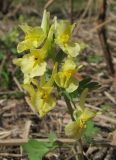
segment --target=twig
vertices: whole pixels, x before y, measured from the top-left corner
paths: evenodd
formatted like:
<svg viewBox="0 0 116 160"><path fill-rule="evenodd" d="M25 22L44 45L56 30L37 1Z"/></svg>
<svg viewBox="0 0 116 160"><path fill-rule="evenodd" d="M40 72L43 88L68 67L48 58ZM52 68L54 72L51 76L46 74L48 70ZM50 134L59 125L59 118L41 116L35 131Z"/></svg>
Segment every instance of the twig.
<svg viewBox="0 0 116 160"><path fill-rule="evenodd" d="M28 142L28 139L10 139L8 140L0 140L0 146L17 146L22 145ZM100 146L110 146L115 148L116 146L116 142L112 143L112 142L106 139L102 139L96 140L98 139L93 139L93 145ZM60 138L59 139L58 137L57 142L63 144L61 143L66 144L72 144L76 141L74 139ZM47 138L42 138L38 139L34 139L40 141L49 142L49 139ZM66 147L64 146L63 146L64 148Z"/></svg>
<svg viewBox="0 0 116 160"><path fill-rule="evenodd" d="M82 140L80 139L78 140L79 144L80 153L79 156L79 160L84 160L84 158L83 147Z"/></svg>
<svg viewBox="0 0 116 160"><path fill-rule="evenodd" d="M83 13L80 18L79 22L76 22L75 29L76 27L78 31L80 29L80 25L81 25L83 19L87 13L92 2L92 0L88 0L86 7Z"/></svg>
<svg viewBox="0 0 116 160"><path fill-rule="evenodd" d="M1 90L0 95L12 95L20 93L23 93L20 91L15 90L11 91L2 91Z"/></svg>
<svg viewBox="0 0 116 160"><path fill-rule="evenodd" d="M21 92L24 92L21 86L16 77L13 77L13 79L15 82L17 86Z"/></svg>
<svg viewBox="0 0 116 160"><path fill-rule="evenodd" d="M7 153L0 153L0 157L12 157L19 158L23 156L20 154Z"/></svg>
<svg viewBox="0 0 116 160"><path fill-rule="evenodd" d="M115 104L116 104L116 100L115 99L112 95L105 91L104 94Z"/></svg>
<svg viewBox="0 0 116 160"><path fill-rule="evenodd" d="M69 10L70 18L70 22L73 23L73 0L69 0Z"/></svg>
<svg viewBox="0 0 116 160"><path fill-rule="evenodd" d="M109 117L104 115L97 115L96 118L100 118L100 119L105 121L108 122L112 123L112 124L116 125L116 119L114 118Z"/></svg>
<svg viewBox="0 0 116 160"><path fill-rule="evenodd" d="M32 121L28 120L25 125L23 137L24 139L28 139L29 132L30 130L31 122Z"/></svg>
<svg viewBox="0 0 116 160"><path fill-rule="evenodd" d="M114 74L114 67L112 62L112 58L109 47L107 41L106 30L105 26L102 26L98 31L98 33L101 44L104 56L105 56L106 62L108 66L109 70L113 76ZM99 25L105 22L106 18L107 3L107 0L102 0L102 2L99 10L98 23Z"/></svg>
<svg viewBox="0 0 116 160"><path fill-rule="evenodd" d="M51 7L51 4L56 0L47 0L49 1L45 4L44 9L47 9L50 5Z"/></svg>
<svg viewBox="0 0 116 160"><path fill-rule="evenodd" d="M99 29L108 24L114 20L116 19L115 17L112 17L102 23L98 24L96 27L89 31L92 33Z"/></svg>

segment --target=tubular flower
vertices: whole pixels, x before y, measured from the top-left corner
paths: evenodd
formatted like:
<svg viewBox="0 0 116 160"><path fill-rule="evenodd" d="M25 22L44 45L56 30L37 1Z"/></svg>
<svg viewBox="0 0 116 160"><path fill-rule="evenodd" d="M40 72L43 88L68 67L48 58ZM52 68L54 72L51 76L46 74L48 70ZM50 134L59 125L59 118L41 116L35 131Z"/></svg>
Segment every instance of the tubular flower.
<svg viewBox="0 0 116 160"><path fill-rule="evenodd" d="M81 49L80 45L78 43L74 43L70 42L70 39L72 31L74 27L74 25L71 25L69 21L63 20L62 20L58 22L57 23L57 19L56 22L55 29L56 27L55 40L56 44L59 45L60 48L67 54L72 57L76 57L79 53Z"/></svg>
<svg viewBox="0 0 116 160"><path fill-rule="evenodd" d="M41 25L41 27L34 27L34 28L27 25L28 24L20 25L20 27L23 31L25 33L25 37L24 41L20 42L17 47L17 49L19 53L29 49L33 49L37 48L42 45L42 44L46 38L49 31L49 25L50 17L50 13L45 10L44 9L43 17Z"/></svg>
<svg viewBox="0 0 116 160"><path fill-rule="evenodd" d="M32 85L28 84L23 85L24 89L29 93L30 97L29 102L32 106L35 111L38 112L41 118L43 117L50 111L55 107L56 103L55 99L53 98L51 94L53 89L54 88L50 85L52 84L47 83L47 84L42 85L44 86L37 86L36 91Z"/></svg>
<svg viewBox="0 0 116 160"><path fill-rule="evenodd" d="M65 128L65 133L66 135L75 139L80 139L81 136L82 138L82 135L84 132L86 128L86 123L90 120L95 116L95 113L91 112L89 109L85 109L81 112L79 111L78 113L80 114L75 121L70 122Z"/></svg>
<svg viewBox="0 0 116 160"><path fill-rule="evenodd" d="M65 134L68 136L78 140L79 139L81 138L86 128L86 123L94 117L95 117L96 113L95 113L91 111L87 108L84 107L85 98L87 94L88 90L84 90L84 91L81 96L80 103L76 110L75 110L73 115L75 120L69 123L65 128Z"/></svg>
<svg viewBox="0 0 116 160"><path fill-rule="evenodd" d="M77 72L76 65L72 59L69 58L65 60L65 62L62 67L61 71L60 71L54 75L54 79L56 84L60 87L66 89L67 92L72 92L76 90L78 88L79 82L78 80L74 78L74 74Z"/></svg>
<svg viewBox="0 0 116 160"><path fill-rule="evenodd" d="M38 48L42 43L46 37L46 36L42 28L40 27L34 27L34 28L29 26L26 24L22 25L20 27L23 31L25 34L25 39L21 42L18 44L17 49L17 50L19 53L29 49Z"/></svg>
<svg viewBox="0 0 116 160"><path fill-rule="evenodd" d="M21 67L21 69L24 75L24 84L29 83L30 83L31 79L37 76L40 76L44 74L46 70L47 63L43 60L46 58L47 54L47 50L44 48L40 49L32 49L30 53L25 55L21 58L15 59L14 58L13 63Z"/></svg>

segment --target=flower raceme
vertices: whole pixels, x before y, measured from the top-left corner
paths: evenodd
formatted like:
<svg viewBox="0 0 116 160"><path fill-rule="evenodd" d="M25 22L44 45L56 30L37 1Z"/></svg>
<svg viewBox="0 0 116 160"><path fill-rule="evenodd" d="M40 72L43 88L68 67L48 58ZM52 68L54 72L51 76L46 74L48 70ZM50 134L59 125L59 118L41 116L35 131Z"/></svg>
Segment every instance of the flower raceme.
<svg viewBox="0 0 116 160"><path fill-rule="evenodd" d="M18 44L17 49L18 53L20 53L24 51L26 51L24 55L20 58L15 59L14 58L13 63L20 67L22 72L23 72L24 76L23 88L28 92L30 96L29 101L35 111L39 113L40 117L44 116L51 110L55 107L56 101L52 96L52 92L55 86L54 84L56 83L57 87L65 89L66 91L71 93L77 89L79 85L79 81L74 77L79 68L76 64L74 60L74 58L78 55L81 50L81 46L77 43L71 42L71 36L74 25L71 25L68 21L64 20L57 21L59 20L55 19L55 17L52 23L50 23L50 13L45 10L43 14L43 18L42 21L41 26L35 27L31 27L26 24L20 26L23 31L25 35L23 41ZM61 62L57 63L58 61L56 54L57 54L59 49L63 51L62 53L64 57L65 58L61 60ZM53 70L53 72L49 66L49 62L51 62L52 61L55 66ZM44 81L44 85L43 83L39 83L43 78L41 77L46 77ZM60 69L57 68L59 67ZM52 72L52 77L51 75Z"/></svg>

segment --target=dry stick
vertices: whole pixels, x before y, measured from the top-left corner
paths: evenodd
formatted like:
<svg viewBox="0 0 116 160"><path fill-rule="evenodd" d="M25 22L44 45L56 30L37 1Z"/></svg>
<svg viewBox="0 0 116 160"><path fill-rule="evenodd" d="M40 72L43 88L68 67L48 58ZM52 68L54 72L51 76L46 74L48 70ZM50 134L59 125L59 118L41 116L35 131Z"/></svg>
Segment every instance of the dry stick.
<svg viewBox="0 0 116 160"><path fill-rule="evenodd" d="M44 9L46 9L56 0L47 0L49 1L45 4Z"/></svg>
<svg viewBox="0 0 116 160"><path fill-rule="evenodd" d="M69 10L70 18L70 22L73 23L73 0L69 0Z"/></svg>
<svg viewBox="0 0 116 160"><path fill-rule="evenodd" d="M0 140L0 146L19 146L24 144L28 142L28 139L9 139L7 140ZM107 139L101 138L103 139L96 140L98 139L93 139L93 145L100 146L106 146L104 147L108 146L109 147L110 146L114 148L116 148L116 144L115 140L113 144L112 141ZM76 141L74 139L64 138L59 138L58 137L57 142L64 144L66 143L67 144L72 144ZM49 139L47 138L40 138L38 139L34 139L36 140L44 142L42 141L46 142L49 142ZM66 147L65 145L64 148Z"/></svg>
<svg viewBox="0 0 116 160"><path fill-rule="evenodd" d="M0 157L3 157L1 158L6 157L11 157L18 158L23 156L20 154L7 153L0 153Z"/></svg>
<svg viewBox="0 0 116 160"><path fill-rule="evenodd" d="M23 139L28 139L28 137L31 125L32 122L29 120L28 120L25 125L23 137Z"/></svg>
<svg viewBox="0 0 116 160"><path fill-rule="evenodd" d="M112 17L102 23L98 24L96 27L89 31L92 33L104 26L115 20L116 20L116 17Z"/></svg>
<svg viewBox="0 0 116 160"><path fill-rule="evenodd" d="M83 19L87 13L92 2L92 0L88 0L88 2L84 11L80 18L80 21L76 23L75 28L77 28L79 30L80 29L80 25L81 25Z"/></svg>
<svg viewBox="0 0 116 160"><path fill-rule="evenodd" d="M112 61L112 58L109 47L107 41L106 30L105 26L102 26L98 31L98 33L101 44L104 56L105 56L106 62L108 66L109 70L110 71L112 75L114 75L114 71L115 73L114 68ZM98 23L99 25L105 22L106 18L107 4L107 0L103 0L100 7L98 19Z"/></svg>

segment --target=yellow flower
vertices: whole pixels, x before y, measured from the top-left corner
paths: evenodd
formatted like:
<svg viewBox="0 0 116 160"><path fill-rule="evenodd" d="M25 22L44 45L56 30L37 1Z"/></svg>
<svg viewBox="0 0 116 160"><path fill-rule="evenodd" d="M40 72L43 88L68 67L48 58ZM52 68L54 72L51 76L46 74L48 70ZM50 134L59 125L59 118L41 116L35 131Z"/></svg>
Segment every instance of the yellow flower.
<svg viewBox="0 0 116 160"><path fill-rule="evenodd" d="M68 57L65 61L65 62L62 67L61 71L55 74L54 77L55 83L60 87L66 89L67 92L71 92L75 91L78 87L79 83L80 82L73 77L74 75L77 71L75 62L71 59L69 58Z"/></svg>
<svg viewBox="0 0 116 160"><path fill-rule="evenodd" d="M37 48L41 45L44 40L45 40L46 36L42 28L40 27L31 27L26 24L22 25L19 27L24 31L25 35L25 37L24 41L20 42L17 47L17 50L19 53L29 49Z"/></svg>
<svg viewBox="0 0 116 160"><path fill-rule="evenodd" d="M79 53L81 49L80 45L78 43L74 43L70 42L71 34L74 27L74 25L71 25L69 21L63 20L62 20L58 22L57 21L56 19L55 23L56 21L55 26L56 26L55 41L58 46L59 44L59 46L64 52L72 57L76 57Z"/></svg>
<svg viewBox="0 0 116 160"><path fill-rule="evenodd" d="M79 122L75 121L73 121L69 123L65 128L65 132L66 136L79 140L77 139L80 139L83 133L84 133L85 127L83 124L83 128L80 122L78 121Z"/></svg>
<svg viewBox="0 0 116 160"><path fill-rule="evenodd" d="M94 113L88 109L87 108L82 111L83 112L78 111L78 115L79 115L76 120L69 123L65 128L65 134L70 137L78 140L79 139L81 138L86 128L86 123L94 117L95 117L95 113Z"/></svg>
<svg viewBox="0 0 116 160"><path fill-rule="evenodd" d="M50 22L49 24L50 18L50 13L45 10L44 9L43 17L41 25L41 27L31 27L26 24L22 25L20 25L20 27L23 31L25 33L25 37L24 41L20 42L17 47L17 49L19 53L29 49L35 49L39 47L41 47L41 46L46 40L48 33L49 35L50 26Z"/></svg>
<svg viewBox="0 0 116 160"><path fill-rule="evenodd" d="M70 38L73 26L71 25L69 21L63 20L62 20L58 22L57 23L57 19L56 19L55 23L56 29L55 37L56 35L55 39L56 38L55 40L58 45L65 45L67 42L68 44L68 42Z"/></svg>
<svg viewBox="0 0 116 160"><path fill-rule="evenodd" d="M41 118L43 117L50 111L55 107L56 103L55 99L53 98L51 94L53 89L53 86L52 88L51 83L47 82L45 85L44 83L42 87L41 84L37 86L36 90L32 85L28 84L23 85L24 89L29 93L30 97L29 102L33 107L34 110L39 113L39 114Z"/></svg>
<svg viewBox="0 0 116 160"><path fill-rule="evenodd" d="M82 93L81 97L80 98L80 102L78 107L77 105L77 109L73 112L73 116L75 120L75 121L70 122L65 128L65 133L66 135L75 139L80 139L82 136L86 128L86 123L94 117L95 117L96 113L93 112L89 109L84 107L86 106L84 106L86 95L87 97L88 89L85 89Z"/></svg>
<svg viewBox="0 0 116 160"><path fill-rule="evenodd" d="M31 53L25 55L21 58L15 59L14 58L13 63L21 67L21 69L24 75L24 84L29 83L30 83L31 79L37 76L40 76L44 74L46 70L47 63L43 60L46 58L47 54L47 50L43 47L42 49L33 49L32 48Z"/></svg>

